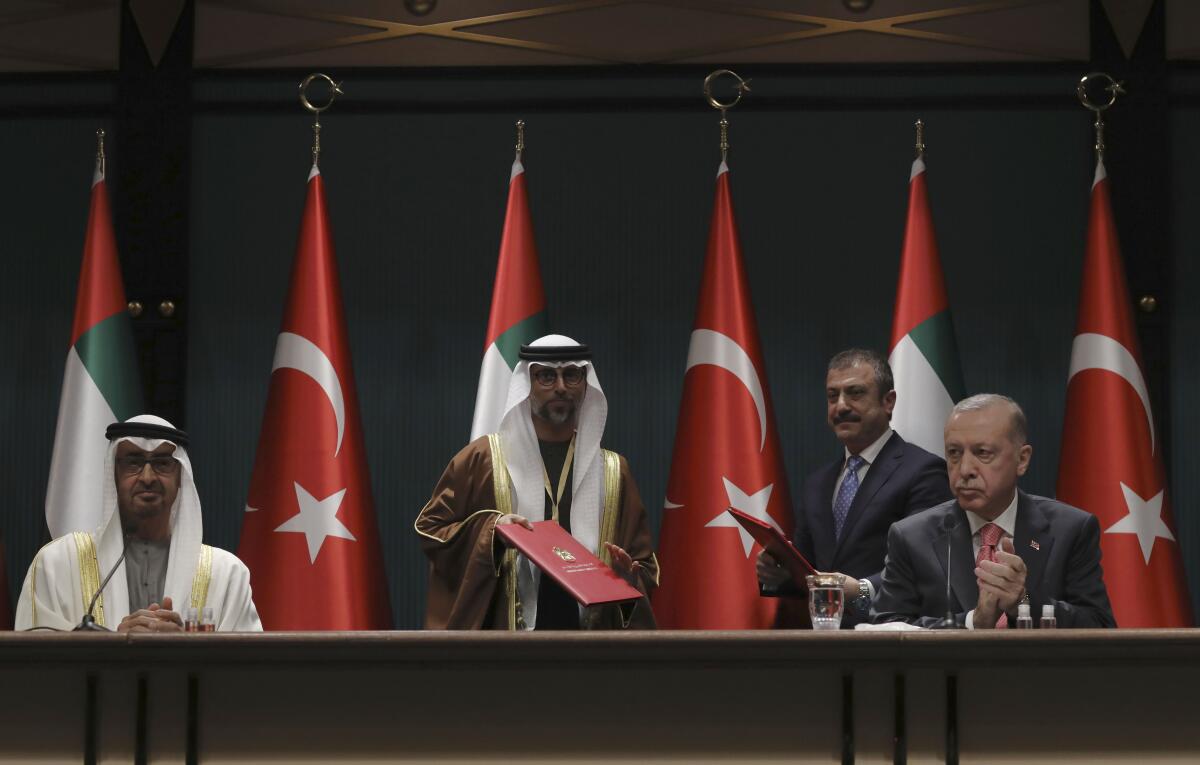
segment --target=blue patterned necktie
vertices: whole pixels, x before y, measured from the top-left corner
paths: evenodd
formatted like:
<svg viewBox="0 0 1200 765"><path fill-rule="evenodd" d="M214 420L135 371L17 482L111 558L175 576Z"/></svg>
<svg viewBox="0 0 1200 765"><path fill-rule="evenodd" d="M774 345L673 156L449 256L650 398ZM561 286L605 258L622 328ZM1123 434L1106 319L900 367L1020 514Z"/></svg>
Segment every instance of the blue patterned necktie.
<svg viewBox="0 0 1200 765"><path fill-rule="evenodd" d="M858 470L866 463L865 459L858 455L851 455L847 461L845 476L838 491L833 507L833 514L835 525L835 538L840 539L845 521L860 485L858 474Z"/></svg>

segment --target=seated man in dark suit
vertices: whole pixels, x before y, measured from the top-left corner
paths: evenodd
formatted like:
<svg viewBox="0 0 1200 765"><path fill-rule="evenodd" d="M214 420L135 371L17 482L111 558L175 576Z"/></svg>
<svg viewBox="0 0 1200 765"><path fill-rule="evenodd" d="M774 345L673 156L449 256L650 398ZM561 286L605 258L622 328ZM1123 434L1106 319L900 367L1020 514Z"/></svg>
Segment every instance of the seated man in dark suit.
<svg viewBox="0 0 1200 765"><path fill-rule="evenodd" d="M1061 502L1026 494L1017 488L1017 479L1027 471L1032 452L1023 411L1011 398L995 394L978 394L956 404L944 430L949 479L957 499L895 524L888 533L886 562L880 590L871 611L874 622L904 621L921 626L939 626L948 613L957 626L978 629L1015 627L1018 604L1027 601L1036 620L1044 605L1053 605L1058 627L1113 627L1115 622L1102 576L1097 517ZM947 575L952 593L947 604Z"/></svg>
<svg viewBox="0 0 1200 765"><path fill-rule="evenodd" d="M885 556L887 531L894 522L943 502L951 497L943 459L903 440L889 425L896 398L891 370L885 358L870 350L850 349L834 355L828 366L826 384L827 422L844 448L842 456L811 474L804 485L796 515L795 545L819 571L843 573L847 605L841 626L848 628L866 619L870 602L878 586ZM803 593L771 556L764 552L759 556L757 572L764 594L798 595ZM797 607L782 608L778 626L795 626Z"/></svg>

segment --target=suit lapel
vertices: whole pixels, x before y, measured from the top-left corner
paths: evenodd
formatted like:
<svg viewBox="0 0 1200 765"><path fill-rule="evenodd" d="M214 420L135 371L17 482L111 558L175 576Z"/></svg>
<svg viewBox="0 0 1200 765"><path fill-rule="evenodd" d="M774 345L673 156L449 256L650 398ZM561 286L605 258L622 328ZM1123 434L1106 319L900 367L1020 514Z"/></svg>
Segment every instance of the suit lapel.
<svg viewBox="0 0 1200 765"><path fill-rule="evenodd" d="M955 502L941 521L945 524L945 517L955 518L957 522L953 529L948 532L942 527L934 542L934 551L945 575L948 569L951 588L958 605L957 610L970 610L978 601L979 592L974 570L974 558L970 526L963 510ZM948 547L952 559L947 570L947 556Z"/></svg>
<svg viewBox="0 0 1200 765"><path fill-rule="evenodd" d="M880 488L885 484L901 463L903 454L902 446L903 442L898 433L893 433L891 437L887 440L869 469L848 511L841 537L837 541L834 556L835 560L840 553L843 542L851 536L854 527L865 511Z"/></svg>
<svg viewBox="0 0 1200 765"><path fill-rule="evenodd" d="M1027 570L1025 588L1027 592L1040 592L1046 560L1051 550L1054 540L1050 533L1048 520L1027 494L1018 490L1017 515L1013 542L1015 552L1025 563Z"/></svg>

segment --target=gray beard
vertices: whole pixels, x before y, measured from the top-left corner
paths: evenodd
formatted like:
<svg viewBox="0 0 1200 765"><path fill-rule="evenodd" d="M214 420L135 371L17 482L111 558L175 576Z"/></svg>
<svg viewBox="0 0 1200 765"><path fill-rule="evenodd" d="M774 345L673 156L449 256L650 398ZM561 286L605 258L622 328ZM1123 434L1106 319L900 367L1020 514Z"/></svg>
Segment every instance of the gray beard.
<svg viewBox="0 0 1200 765"><path fill-rule="evenodd" d="M540 418L549 422L555 425L563 425L570 421L574 418L576 411L574 405L560 414L550 409L549 404L539 408L534 410L534 414Z"/></svg>

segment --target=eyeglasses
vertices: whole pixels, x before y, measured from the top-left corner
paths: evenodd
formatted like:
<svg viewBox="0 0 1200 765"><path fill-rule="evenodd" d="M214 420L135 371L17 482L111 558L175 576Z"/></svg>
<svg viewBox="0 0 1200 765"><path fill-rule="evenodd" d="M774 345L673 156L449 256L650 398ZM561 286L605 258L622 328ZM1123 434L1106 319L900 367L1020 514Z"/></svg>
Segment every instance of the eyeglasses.
<svg viewBox="0 0 1200 765"><path fill-rule="evenodd" d="M157 475L163 476L170 475L174 472L179 463L173 457L165 456L160 456L147 459L141 456L124 456L116 459L116 464L120 472L128 476L141 474L148 463Z"/></svg>
<svg viewBox="0 0 1200 765"><path fill-rule="evenodd" d="M557 369L548 367L541 367L532 373L533 379L541 386L545 388L553 387L561 376L564 386L571 388L579 386L585 378L585 368L577 366L568 366Z"/></svg>

